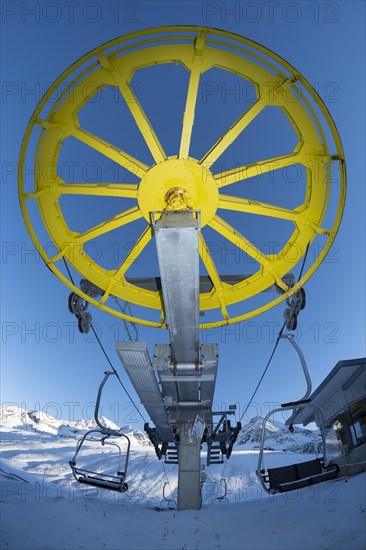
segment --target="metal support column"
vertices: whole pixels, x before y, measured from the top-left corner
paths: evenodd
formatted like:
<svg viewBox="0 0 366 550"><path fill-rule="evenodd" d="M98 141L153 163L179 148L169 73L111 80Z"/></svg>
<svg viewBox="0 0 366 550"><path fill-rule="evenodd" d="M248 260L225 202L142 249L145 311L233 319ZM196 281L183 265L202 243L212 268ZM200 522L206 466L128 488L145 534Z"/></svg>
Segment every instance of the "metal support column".
<svg viewBox="0 0 366 550"><path fill-rule="evenodd" d="M200 509L201 505L201 441L210 445L211 455L218 450L212 447L211 435L213 431L212 404L218 364L218 349L216 344L199 344L199 230L199 212L190 210L172 211L163 211L154 224L154 228L166 325L169 331L170 344L157 344L154 349L154 359L151 365L145 343L118 342L116 349L130 379L155 426L151 429L147 423L145 428L159 458L163 456L170 463L178 463L178 510ZM214 436L224 443L231 437L231 430ZM192 429L200 421L203 426L201 432ZM220 455L223 447L219 447Z"/></svg>
<svg viewBox="0 0 366 550"><path fill-rule="evenodd" d="M179 438L178 459L178 510L197 509L201 508L200 483L200 460L201 440L192 438L191 431L196 415L200 413L202 405L200 401L199 330L199 254L198 249L199 229L199 221L193 211L182 211L178 212L164 212L155 225L155 236L166 319L170 335L170 344L172 360L171 373L175 382L177 393L177 426Z"/></svg>
<svg viewBox="0 0 366 550"><path fill-rule="evenodd" d="M192 423L182 423L180 430L179 453L178 493L178 500L177 507L178 511L201 508L201 486L200 482L201 472L200 456L201 448L201 440L190 437L190 431L192 427Z"/></svg>
<svg viewBox="0 0 366 550"><path fill-rule="evenodd" d="M155 224L155 236L166 320L169 332L172 352L172 358L174 362L181 365L181 369L188 369L190 364L194 368L198 361L199 347L199 256L198 245L199 221L193 215L193 211L182 211L176 212L168 211L163 213L160 219Z"/></svg>

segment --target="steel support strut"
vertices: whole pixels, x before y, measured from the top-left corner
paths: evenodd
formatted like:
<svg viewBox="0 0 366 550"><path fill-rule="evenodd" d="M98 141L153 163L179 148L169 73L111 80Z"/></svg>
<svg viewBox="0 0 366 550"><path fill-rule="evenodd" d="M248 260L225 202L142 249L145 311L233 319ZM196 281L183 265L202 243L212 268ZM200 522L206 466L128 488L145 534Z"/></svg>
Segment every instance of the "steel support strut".
<svg viewBox="0 0 366 550"><path fill-rule="evenodd" d="M177 409L184 409L184 415L177 414L177 427L179 440L178 453L178 510L197 509L201 508L200 479L201 469L200 460L201 440L192 437L191 432L195 416L201 412L200 395L200 383L197 377L200 373L199 360L199 259L198 244L199 221L196 214L191 211L186 210L177 212L164 212L155 225L155 234L165 313L166 321L169 330L172 365L172 374L175 380L178 397Z"/></svg>
<svg viewBox="0 0 366 550"><path fill-rule="evenodd" d="M229 456L239 427L233 429L227 421L214 431L212 407L218 364L218 345L213 343L200 345L199 338L199 212L188 210L166 211L152 215L159 267L162 295L162 302L166 325L169 331L170 344L155 344L153 362L149 358L146 342L117 342L116 349L123 365L142 403L155 425L153 429L146 423L145 428L159 459L164 458L166 463L178 464L178 510L199 509L201 505L201 465L200 454L202 441L208 444L209 464L222 460L222 454Z"/></svg>
<svg viewBox="0 0 366 550"><path fill-rule="evenodd" d="M179 441L178 454L179 458L178 467L178 500L177 505L178 511L193 509L197 510L201 508L201 465L200 461L201 451L201 440L190 437L192 422L181 423L179 434Z"/></svg>

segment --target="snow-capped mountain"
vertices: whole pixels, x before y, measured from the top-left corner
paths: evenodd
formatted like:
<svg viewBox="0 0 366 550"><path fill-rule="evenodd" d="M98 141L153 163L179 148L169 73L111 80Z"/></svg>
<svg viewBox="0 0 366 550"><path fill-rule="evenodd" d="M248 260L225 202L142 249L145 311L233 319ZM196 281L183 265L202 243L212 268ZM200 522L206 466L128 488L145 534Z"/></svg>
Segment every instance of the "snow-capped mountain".
<svg viewBox="0 0 366 550"><path fill-rule="evenodd" d="M288 427L283 423L276 421L267 421L266 426L264 446L265 450L291 452L305 454L309 453L314 454L321 452L322 446L322 442L320 434L318 430L310 430L302 428L298 426L294 426L294 433L290 432ZM237 443L239 449L251 449L255 450L260 448L261 434L263 422L263 418L258 416L251 419L248 423L244 425L238 436Z"/></svg>
<svg viewBox="0 0 366 550"><path fill-rule="evenodd" d="M61 437L80 438L86 431L98 428L94 419L84 419L76 421L68 421L57 419L41 411L26 410L20 407L12 407L0 405L0 425L8 429L18 429L33 430L42 433L50 434ZM108 418L101 416L99 420L102 425L107 428L118 431L131 437L135 443L144 446L152 446L146 435L140 431L135 429L130 425L126 425L120 428Z"/></svg>
<svg viewBox="0 0 366 550"><path fill-rule="evenodd" d="M83 419L76 421L68 421L57 419L40 411L30 411L20 408L12 408L0 406L0 424L9 428L19 428L52 434L61 437L79 438L87 431L98 427L93 419ZM265 450L300 453L301 454L315 454L321 451L321 438L318 430L312 431L295 426L293 434L285 424L277 421L266 422ZM263 421L263 417L257 416L244 425L239 434L236 444L239 450L256 450L260 448L261 433ZM140 445L147 446L152 445L145 434L129 425L120 428L108 418L101 416L100 423L107 428L120 431L131 437Z"/></svg>

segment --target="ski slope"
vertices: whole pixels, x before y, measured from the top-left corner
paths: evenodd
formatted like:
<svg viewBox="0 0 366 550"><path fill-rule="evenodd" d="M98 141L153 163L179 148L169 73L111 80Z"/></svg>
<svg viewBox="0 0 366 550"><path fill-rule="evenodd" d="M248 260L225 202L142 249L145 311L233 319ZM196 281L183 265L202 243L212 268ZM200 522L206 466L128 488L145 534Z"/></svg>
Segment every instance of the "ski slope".
<svg viewBox="0 0 366 550"><path fill-rule="evenodd" d="M174 503L163 501L163 484L169 479L166 496L176 498L177 469L176 465L164 465L157 460L153 449L143 434L127 426L124 430L131 440L131 454L128 475L129 491L123 494L84 487L74 481L68 463L74 452L77 439L89 428L93 427L93 421L65 422L40 414L19 410L2 414L1 505L1 548L22 550L39 549L55 550L62 549L158 549L181 550L221 548L226 550L237 549L305 549L323 549L364 550L366 541L366 474L340 479L286 494L270 496L263 492L255 474L259 451L248 449L248 427L244 427L245 445L239 445L226 465L224 473L228 486L227 503L214 499L221 494L222 488L219 483L223 470L222 464L206 468L207 480L203 487L203 508L199 511L175 512ZM272 466L310 459L311 455L301 455L278 449L266 452L266 464ZM85 458L96 466L104 467L113 460L113 455L101 454L92 442L85 450ZM283 439L283 429L277 425L279 437ZM272 429L270 436L273 446L276 439ZM257 421L253 423L253 436L255 440Z"/></svg>

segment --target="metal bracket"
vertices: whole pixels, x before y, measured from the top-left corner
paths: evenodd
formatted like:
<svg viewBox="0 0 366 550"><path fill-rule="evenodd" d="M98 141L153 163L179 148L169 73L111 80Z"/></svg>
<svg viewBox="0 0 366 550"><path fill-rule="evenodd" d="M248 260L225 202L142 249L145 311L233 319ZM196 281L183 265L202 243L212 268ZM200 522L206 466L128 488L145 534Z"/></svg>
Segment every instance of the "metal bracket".
<svg viewBox="0 0 366 550"><path fill-rule="evenodd" d="M76 293L73 292L69 295L68 302L69 311L75 315L78 321L78 328L81 333L88 333L90 329L92 321L92 317L91 313L87 311L88 309L89 303ZM99 288L86 279L82 279L80 282L80 287L83 293L93 298L103 295L103 291Z"/></svg>
<svg viewBox="0 0 366 550"><path fill-rule="evenodd" d="M286 302L289 307L284 311L284 316L287 330L296 330L297 326L297 318L300 311L305 308L306 302L306 296L305 291L302 287L296 293L292 295L292 297L287 299Z"/></svg>

